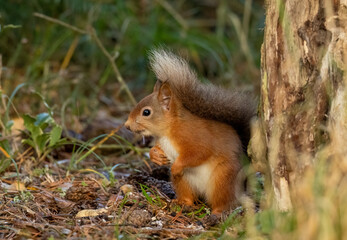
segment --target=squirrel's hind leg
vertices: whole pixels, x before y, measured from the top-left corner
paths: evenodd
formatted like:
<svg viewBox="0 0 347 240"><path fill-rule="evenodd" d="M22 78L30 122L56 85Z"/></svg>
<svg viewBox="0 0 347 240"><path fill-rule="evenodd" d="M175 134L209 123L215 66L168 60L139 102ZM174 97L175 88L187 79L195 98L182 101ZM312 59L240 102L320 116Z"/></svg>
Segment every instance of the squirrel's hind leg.
<svg viewBox="0 0 347 240"><path fill-rule="evenodd" d="M211 194L208 198L208 202L209 202L212 208L212 214L219 215L224 211L230 210L237 205L236 193L235 191L237 182L236 177L238 170L234 168L237 166L225 165L224 164L216 167L213 182L214 180L213 188Z"/></svg>
<svg viewBox="0 0 347 240"><path fill-rule="evenodd" d="M172 177L172 180L176 195L176 199L177 203L189 206L193 206L196 199L196 197L190 186L183 176L174 176L176 177Z"/></svg>

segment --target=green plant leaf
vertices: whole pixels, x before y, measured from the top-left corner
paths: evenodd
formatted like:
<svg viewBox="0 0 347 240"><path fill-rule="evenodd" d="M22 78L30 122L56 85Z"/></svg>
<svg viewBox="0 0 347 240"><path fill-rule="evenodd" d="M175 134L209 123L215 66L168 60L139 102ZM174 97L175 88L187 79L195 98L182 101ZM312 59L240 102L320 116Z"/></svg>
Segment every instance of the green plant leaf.
<svg viewBox="0 0 347 240"><path fill-rule="evenodd" d="M10 130L14 124L14 121L12 120L10 120L6 123L5 128L8 130Z"/></svg>
<svg viewBox="0 0 347 240"><path fill-rule="evenodd" d="M26 113L23 117L24 122L24 126L25 126L28 131L29 129L30 134L30 138L34 140L33 141L35 144L37 141L37 137L43 133L40 127L39 127L35 125L36 119L27 114Z"/></svg>
<svg viewBox="0 0 347 240"><path fill-rule="evenodd" d="M142 184L140 184L141 189L142 193L148 202L151 204L155 203L156 201L150 196L149 195L146 190L148 189L148 187Z"/></svg>
<svg viewBox="0 0 347 240"><path fill-rule="evenodd" d="M56 127L55 125L50 133L50 141L49 146L51 147L55 145L59 140L61 138L62 128L60 126L56 125Z"/></svg>
<svg viewBox="0 0 347 240"><path fill-rule="evenodd" d="M27 144L34 148L35 148L35 146L34 142L30 139L26 139L22 140L23 145L24 144Z"/></svg>
<svg viewBox="0 0 347 240"><path fill-rule="evenodd" d="M12 103L12 101L17 92L22 88L22 87L28 85L25 83L21 83L23 84L20 84L15 88L10 97L7 103L6 108L5 116L5 120L9 120L9 112L10 106Z"/></svg>
<svg viewBox="0 0 347 240"><path fill-rule="evenodd" d="M11 159L3 159L5 160L0 160L0 173L4 171L9 167L11 163Z"/></svg>
<svg viewBox="0 0 347 240"><path fill-rule="evenodd" d="M53 112L52 110L46 101L43 95L40 93L36 91L34 93L41 98L42 102L49 112L48 114L51 116L53 116ZM53 50L53 47L52 48Z"/></svg>
<svg viewBox="0 0 347 240"><path fill-rule="evenodd" d="M24 126L27 127L25 128L31 132L33 132L33 128L36 126L34 124L36 120L34 120L36 119L27 114L25 114L24 116L23 114L23 118L22 116L24 122Z"/></svg>
<svg viewBox="0 0 347 240"><path fill-rule="evenodd" d="M42 128L40 129L44 129L48 126L43 124L48 123L54 122L54 121L48 113L41 113L37 115L36 120L34 124L36 125L34 126L38 126ZM43 127L44 126L46 127Z"/></svg>
<svg viewBox="0 0 347 240"><path fill-rule="evenodd" d="M45 133L40 135L39 135L36 140L36 142L37 146L40 151L41 152L37 154L40 155L44 152L44 151L50 136L48 135L50 134Z"/></svg>
<svg viewBox="0 0 347 240"><path fill-rule="evenodd" d="M11 145L9 141L10 140L5 139L1 141L0 140L0 145L4 150L5 148L5 151L11 155L12 154ZM0 137L2 136L0 133Z"/></svg>

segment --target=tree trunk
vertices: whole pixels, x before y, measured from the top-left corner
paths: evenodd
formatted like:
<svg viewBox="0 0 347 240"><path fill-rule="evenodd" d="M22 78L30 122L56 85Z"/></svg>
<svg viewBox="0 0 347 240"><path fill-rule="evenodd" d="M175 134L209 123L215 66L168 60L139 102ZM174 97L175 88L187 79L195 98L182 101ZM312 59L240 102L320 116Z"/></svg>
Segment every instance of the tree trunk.
<svg viewBox="0 0 347 240"><path fill-rule="evenodd" d="M291 191L307 168L311 168L314 164L315 155L321 146L331 141L330 130L334 129L335 119L340 119L345 128L343 131L347 136L345 115L347 95L344 86L347 82L346 66L347 62L347 0L266 0L266 24L262 49L262 78L260 112L260 117L257 125L258 131L254 133L251 143L251 152L253 160L262 167L263 171L267 170L273 191L274 202L280 210L289 210L292 206ZM342 139L346 138L343 134L339 134Z"/></svg>

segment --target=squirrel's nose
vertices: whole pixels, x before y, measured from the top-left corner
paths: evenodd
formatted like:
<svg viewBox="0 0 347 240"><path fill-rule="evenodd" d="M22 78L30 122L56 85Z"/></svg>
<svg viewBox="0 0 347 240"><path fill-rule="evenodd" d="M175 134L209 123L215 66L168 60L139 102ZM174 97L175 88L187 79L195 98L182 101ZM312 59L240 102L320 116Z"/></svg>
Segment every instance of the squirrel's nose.
<svg viewBox="0 0 347 240"><path fill-rule="evenodd" d="M126 129L131 130L130 127L129 121L126 121L124 125Z"/></svg>

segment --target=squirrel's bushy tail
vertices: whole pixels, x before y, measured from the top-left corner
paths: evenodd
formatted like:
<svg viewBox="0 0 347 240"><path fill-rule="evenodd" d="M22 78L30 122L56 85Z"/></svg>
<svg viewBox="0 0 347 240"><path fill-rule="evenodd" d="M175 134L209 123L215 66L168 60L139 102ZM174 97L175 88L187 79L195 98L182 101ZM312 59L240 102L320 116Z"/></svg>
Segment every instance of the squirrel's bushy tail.
<svg viewBox="0 0 347 240"><path fill-rule="evenodd" d="M151 62L151 66L159 81L168 83L174 95L178 97L182 103L184 107L194 114L203 118L211 119L229 124L238 132L245 151L248 144L250 136L250 120L256 113L256 107L254 98L244 93L229 91L210 84L202 84L198 79L196 74L189 66L185 60L165 50L156 50L151 52L150 58Z"/></svg>

